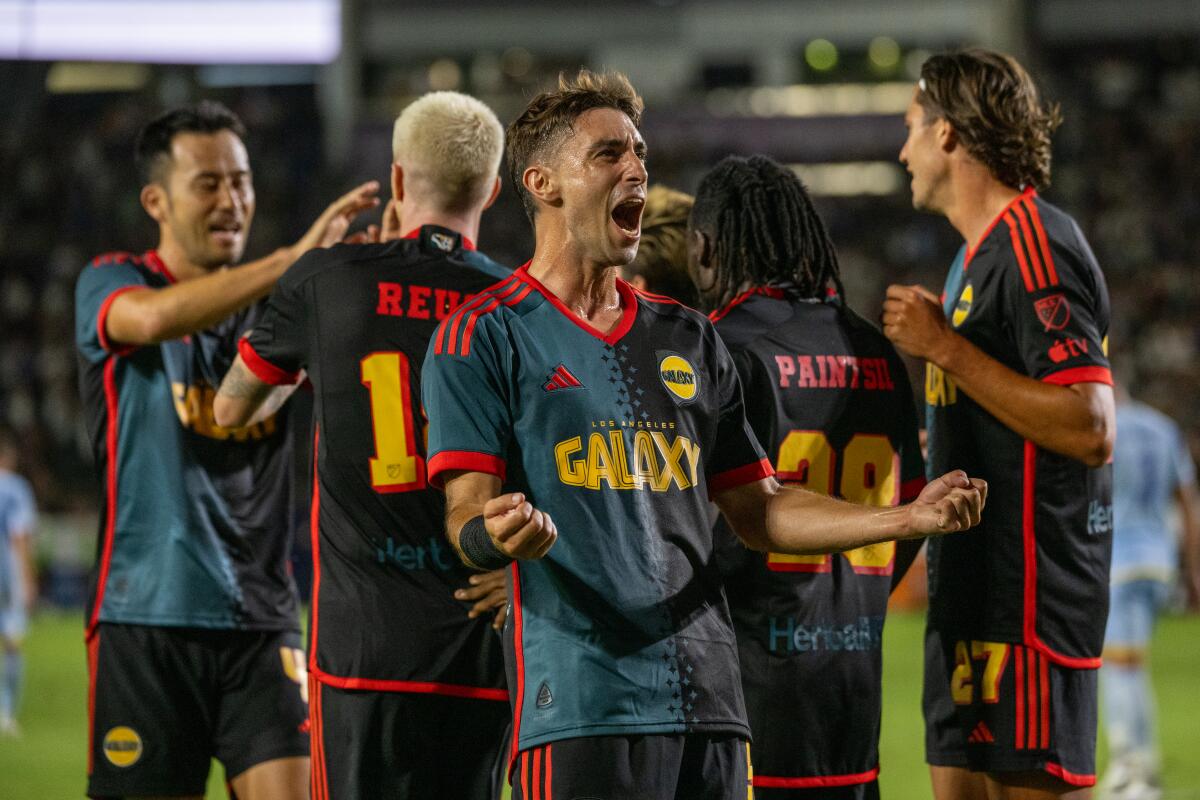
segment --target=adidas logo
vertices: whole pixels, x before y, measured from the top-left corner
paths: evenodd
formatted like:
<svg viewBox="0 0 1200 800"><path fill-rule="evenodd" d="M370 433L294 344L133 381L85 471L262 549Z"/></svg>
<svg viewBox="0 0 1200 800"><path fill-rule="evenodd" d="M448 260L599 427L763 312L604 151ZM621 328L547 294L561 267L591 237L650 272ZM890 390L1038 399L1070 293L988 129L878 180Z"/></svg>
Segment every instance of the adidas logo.
<svg viewBox="0 0 1200 800"><path fill-rule="evenodd" d="M564 364L560 363L548 377L548 379L542 388L547 392L552 392L561 389L582 388L582 383L566 368Z"/></svg>
<svg viewBox="0 0 1200 800"><path fill-rule="evenodd" d="M553 703L553 696L547 683L542 683L536 698L536 706L539 708L545 708L549 706Z"/></svg>
<svg viewBox="0 0 1200 800"><path fill-rule="evenodd" d="M977 744L986 743L994 743L995 739L990 730L981 719L972 732L968 737L968 742Z"/></svg>

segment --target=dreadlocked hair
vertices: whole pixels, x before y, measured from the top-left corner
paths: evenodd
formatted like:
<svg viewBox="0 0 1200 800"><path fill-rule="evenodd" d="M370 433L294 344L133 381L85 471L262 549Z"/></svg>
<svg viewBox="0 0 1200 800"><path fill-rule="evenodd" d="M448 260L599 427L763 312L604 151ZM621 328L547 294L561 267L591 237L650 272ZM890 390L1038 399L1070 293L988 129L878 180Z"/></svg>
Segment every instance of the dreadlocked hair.
<svg viewBox="0 0 1200 800"><path fill-rule="evenodd" d="M731 300L741 286L777 285L798 299L825 298L832 287L843 304L845 298L836 251L804 185L794 173L766 156L756 155L748 158L727 156L703 177L697 192L691 218L692 227L711 236L714 243L713 259L716 269L714 286L707 292L719 306Z"/></svg>

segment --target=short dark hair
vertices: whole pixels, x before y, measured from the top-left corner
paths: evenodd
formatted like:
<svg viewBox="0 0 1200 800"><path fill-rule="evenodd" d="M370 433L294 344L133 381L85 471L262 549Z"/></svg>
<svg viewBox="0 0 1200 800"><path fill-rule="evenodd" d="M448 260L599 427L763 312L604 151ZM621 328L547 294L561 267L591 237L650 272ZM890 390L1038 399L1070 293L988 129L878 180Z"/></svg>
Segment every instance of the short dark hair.
<svg viewBox="0 0 1200 800"><path fill-rule="evenodd" d="M742 285L777 285L800 299L825 299L832 289L843 302L846 298L834 245L801 180L790 170L766 156L726 157L701 178L690 220L690 227L712 236L716 274L708 299L719 305L728 302Z"/></svg>
<svg viewBox="0 0 1200 800"><path fill-rule="evenodd" d="M138 134L135 146L135 159L139 176L144 184L157 181L161 178L170 159L172 141L178 133L200 133L211 134L227 129L240 138L245 139L246 130L242 122L236 114L219 102L206 100L191 106L179 108L166 112L145 125Z"/></svg>
<svg viewBox="0 0 1200 800"><path fill-rule="evenodd" d="M506 136L506 153L510 177L530 219L534 217L537 206L524 187L522 177L527 167L550 147L558 145L567 132L573 131L573 121L587 111L598 108L611 108L626 114L635 126L640 126L644 103L625 75L615 72L596 73L582 68L572 80L560 72L557 91L544 91L534 97L520 116L509 125Z"/></svg>
<svg viewBox="0 0 1200 800"><path fill-rule="evenodd" d="M928 116L948 120L970 155L988 167L997 180L1013 188L1028 186L1041 190L1050 185L1051 137L1062 121L1059 105L1042 103L1037 87L1028 72L1011 56L982 48L933 55L922 64L918 100Z"/></svg>

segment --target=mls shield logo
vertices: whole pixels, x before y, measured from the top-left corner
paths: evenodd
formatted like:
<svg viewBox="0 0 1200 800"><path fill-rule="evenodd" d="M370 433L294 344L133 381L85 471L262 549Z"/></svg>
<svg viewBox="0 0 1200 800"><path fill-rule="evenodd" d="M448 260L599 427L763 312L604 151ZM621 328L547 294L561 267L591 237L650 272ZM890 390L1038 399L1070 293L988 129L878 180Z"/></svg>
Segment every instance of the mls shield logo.
<svg viewBox="0 0 1200 800"><path fill-rule="evenodd" d="M1039 321L1043 324L1045 331L1064 329L1069 321L1071 316L1069 303L1063 294L1055 294L1036 301L1034 305Z"/></svg>
<svg viewBox="0 0 1200 800"><path fill-rule="evenodd" d="M429 238L431 243L439 249L445 252L453 251L455 242L454 237L444 234L435 232L431 234Z"/></svg>

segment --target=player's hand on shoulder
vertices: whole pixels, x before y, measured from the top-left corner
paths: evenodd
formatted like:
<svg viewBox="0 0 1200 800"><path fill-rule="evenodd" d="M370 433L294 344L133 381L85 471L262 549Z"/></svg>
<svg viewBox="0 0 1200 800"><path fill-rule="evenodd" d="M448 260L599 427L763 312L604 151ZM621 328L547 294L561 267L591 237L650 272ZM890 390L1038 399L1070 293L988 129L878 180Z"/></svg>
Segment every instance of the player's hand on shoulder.
<svg viewBox="0 0 1200 800"><path fill-rule="evenodd" d="M542 558L557 540L557 529L549 514L537 509L520 493L508 493L492 499L485 504L483 516L486 530L498 549L512 558L525 560Z"/></svg>
<svg viewBox="0 0 1200 800"><path fill-rule="evenodd" d="M976 478L971 478L961 469L946 474L928 483L915 500L907 506L910 517L910 529L913 536L934 535L964 531L979 524L986 501L988 487L986 481Z"/></svg>
<svg viewBox="0 0 1200 800"><path fill-rule="evenodd" d="M363 211L377 207L380 201L377 196L380 187L378 181L368 181L359 185L336 200L325 209L293 249L296 258L314 247L328 247L342 240L355 217Z"/></svg>
<svg viewBox="0 0 1200 800"><path fill-rule="evenodd" d="M950 331L941 305L936 296L922 286L916 285L890 285L887 290L881 318L884 333L895 346L910 356L926 359L938 363L938 353Z"/></svg>
<svg viewBox="0 0 1200 800"><path fill-rule="evenodd" d="M497 630L502 629L507 613L506 570L501 569L470 575L468 587L456 590L454 594L456 599L474 603L468 613L468 617L473 619L491 611L496 612L492 625Z"/></svg>

